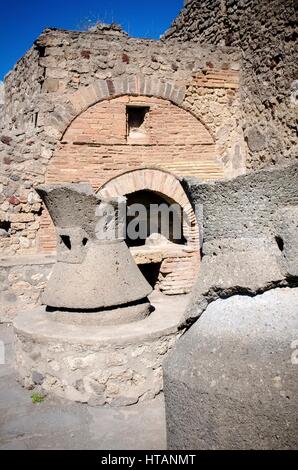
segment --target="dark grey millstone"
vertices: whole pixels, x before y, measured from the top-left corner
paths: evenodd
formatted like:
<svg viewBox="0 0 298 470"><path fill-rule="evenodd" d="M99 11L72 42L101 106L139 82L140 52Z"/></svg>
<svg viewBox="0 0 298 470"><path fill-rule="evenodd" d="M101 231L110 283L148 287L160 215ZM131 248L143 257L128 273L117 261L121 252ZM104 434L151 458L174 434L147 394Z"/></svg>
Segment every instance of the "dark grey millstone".
<svg viewBox="0 0 298 470"><path fill-rule="evenodd" d="M168 449L293 449L297 448L298 427L297 416L298 412L297 365L294 356L298 338L298 288L274 289L257 297L234 296L226 300L219 300L211 304L200 318L180 340L164 364L164 384L166 407Z"/></svg>
<svg viewBox="0 0 298 470"><path fill-rule="evenodd" d="M40 186L35 189L44 202L54 223L59 239L57 250L57 262L54 266L51 275L41 299L42 303L56 309L91 310L117 306L134 303L146 298L152 292L152 288L146 280L137 266L125 242L122 237L124 220L121 214L121 205L125 204L126 198L105 199L97 197L89 183L76 184ZM136 318L139 318L140 311L136 311Z"/></svg>
<svg viewBox="0 0 298 470"><path fill-rule="evenodd" d="M276 286L297 285L297 261L298 245L297 228L298 218L297 214L298 202L298 164L294 163L288 166L264 170L240 176L231 180L204 183L194 178L183 178L183 185L196 211L201 238L204 242L202 246L203 257L199 277L194 287L191 301L185 313L185 322L189 323L200 316L210 302L220 297L227 297L240 293L258 294ZM278 236L284 240L284 251L280 251Z"/></svg>

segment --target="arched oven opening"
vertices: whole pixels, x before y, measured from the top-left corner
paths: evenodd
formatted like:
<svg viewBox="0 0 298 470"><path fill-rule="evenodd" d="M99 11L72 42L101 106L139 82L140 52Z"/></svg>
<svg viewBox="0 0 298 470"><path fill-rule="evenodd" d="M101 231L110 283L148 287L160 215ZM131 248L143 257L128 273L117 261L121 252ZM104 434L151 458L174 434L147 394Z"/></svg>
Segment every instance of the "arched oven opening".
<svg viewBox="0 0 298 470"><path fill-rule="evenodd" d="M181 294L180 279L183 286L184 269L188 266L183 267L184 262L189 260L188 242L184 234L184 216L182 207L176 202L168 196L155 191L145 189L136 191L132 193L126 194L127 202L127 215L126 242L130 249L142 273L152 287L156 290L160 290L166 293L177 293L177 288Z"/></svg>
<svg viewBox="0 0 298 470"><path fill-rule="evenodd" d="M126 242L129 247L136 247L148 244L171 244L185 245L187 242L183 234L183 211L180 205L168 197L149 190L142 190L126 195L127 201L127 221ZM130 225L132 227L131 234L129 229Z"/></svg>

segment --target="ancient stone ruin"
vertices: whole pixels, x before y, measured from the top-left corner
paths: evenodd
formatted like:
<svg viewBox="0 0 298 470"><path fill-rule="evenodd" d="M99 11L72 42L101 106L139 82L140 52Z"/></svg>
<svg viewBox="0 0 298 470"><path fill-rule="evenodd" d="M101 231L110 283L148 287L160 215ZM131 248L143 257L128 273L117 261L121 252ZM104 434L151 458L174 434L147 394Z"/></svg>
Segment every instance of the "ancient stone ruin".
<svg viewBox="0 0 298 470"><path fill-rule="evenodd" d="M27 53L5 79L5 103L2 111L0 148L2 164L0 216L1 222L1 274L5 288L0 292L3 316L11 320L19 307L35 305L46 283L56 258L56 233L48 212L35 190L41 184L62 184L88 182L95 192L110 197L126 196L130 207L134 203L177 205L188 215L191 222L182 228L182 237L171 244L153 244L126 239L133 257L151 285L166 295L178 295L190 292L199 268L199 235L195 214L179 180L181 176L193 175L203 179L216 179L245 173L246 146L241 121L240 82L240 51L228 48L199 47L194 43L186 44L130 38L122 31L112 26L85 32L46 29Z"/></svg>
<svg viewBox="0 0 298 470"><path fill-rule="evenodd" d="M298 263L297 98L295 0L186 0L179 16L159 40L131 38L118 25L99 24L85 32L46 28L6 77L0 101L0 322L14 323L17 370L23 386L38 392L93 406L119 407L151 402L164 391L169 449L292 449L297 441L297 313ZM142 221L149 222L145 237L133 238L128 229L130 219L122 216L138 204L145 208ZM180 216L180 235L176 237L172 219L164 231L157 212L151 211L151 206L162 206Z"/></svg>
<svg viewBox="0 0 298 470"><path fill-rule="evenodd" d="M91 186L87 185L76 186L60 186L38 187L37 191L42 197L55 225L59 242L57 253L57 262L54 267L41 300L47 306L56 309L80 311L89 311L96 310L100 312L97 320L110 323L125 322L129 319L143 318L149 314L149 302L145 300L153 290L144 278L135 263L124 240L124 230L121 218L121 205L126 201L112 200L101 200L93 192ZM118 307L119 311L125 306L123 314L114 316Z"/></svg>
<svg viewBox="0 0 298 470"><path fill-rule="evenodd" d="M58 239L57 260L41 299L43 306L20 313L15 320L17 370L26 389L41 386L43 391L78 402L100 405L125 406L154 397L162 390L162 376L161 363L163 355L173 344L178 333L179 317L156 305L156 311L150 304L148 296L153 290L136 265L124 239L123 212L124 198L112 199L100 199L88 184L41 186L37 188L55 224Z"/></svg>
<svg viewBox="0 0 298 470"><path fill-rule="evenodd" d="M204 232L203 256L200 274L184 316L183 326L195 323L179 342L175 350L166 361L164 369L168 440L171 449L264 449L268 448L281 449L295 448L297 436L297 406L296 361L291 359L298 331L297 247L298 221L298 163L281 168L259 171L226 182L202 183L186 178L184 183L192 200L205 210L201 228Z"/></svg>

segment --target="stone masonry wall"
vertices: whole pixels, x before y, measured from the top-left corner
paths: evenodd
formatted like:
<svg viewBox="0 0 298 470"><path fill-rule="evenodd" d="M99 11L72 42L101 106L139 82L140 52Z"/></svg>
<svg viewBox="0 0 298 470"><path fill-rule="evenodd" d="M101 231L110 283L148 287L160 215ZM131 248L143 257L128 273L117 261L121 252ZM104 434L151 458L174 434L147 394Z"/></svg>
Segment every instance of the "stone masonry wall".
<svg viewBox="0 0 298 470"><path fill-rule="evenodd" d="M1 81L0 84L0 128L1 130L4 125L4 85Z"/></svg>
<svg viewBox="0 0 298 470"><path fill-rule="evenodd" d="M192 0L188 0L179 16L165 35L166 40L196 41L200 44L211 44L238 47L242 50L243 62L241 85L241 97L244 110L243 123L248 153L247 166L252 169L282 163L297 158L297 54L296 42L297 38L297 10L295 10L295 0Z"/></svg>
<svg viewBox="0 0 298 470"><path fill-rule="evenodd" d="M45 287L55 261L54 257L46 256L37 256L21 257L12 257L0 258L0 322L12 321L17 311L30 308L38 303L41 293Z"/></svg>
<svg viewBox="0 0 298 470"><path fill-rule="evenodd" d="M155 97L165 99L190 112L200 121L206 120L213 139L217 143L216 158L225 175L242 174L245 170L245 152L242 152L243 144L238 86L239 54L235 49L222 47L202 47L195 43L181 44L172 40L171 45L164 42L130 38L117 27L113 26L101 26L92 32L75 32L56 30L46 30L38 39L30 50L16 65L5 81L4 125L0 137L0 253L5 256L39 253L40 249L36 235L39 229L43 207L33 188L43 183L53 155L70 123L83 111L97 102L123 95ZM216 80L208 75L211 71L218 75ZM233 124L227 128L226 123L230 121L233 113ZM204 78L200 86L197 81L203 74ZM215 103L209 102L208 94ZM197 94L197 100L190 94ZM241 132L237 136L236 129Z"/></svg>

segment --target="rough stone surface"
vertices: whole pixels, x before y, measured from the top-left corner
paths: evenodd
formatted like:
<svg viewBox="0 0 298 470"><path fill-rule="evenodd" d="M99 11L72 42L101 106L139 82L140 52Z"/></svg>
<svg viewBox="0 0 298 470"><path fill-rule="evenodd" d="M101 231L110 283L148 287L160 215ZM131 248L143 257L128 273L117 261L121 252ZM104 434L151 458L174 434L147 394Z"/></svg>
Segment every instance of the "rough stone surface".
<svg viewBox="0 0 298 470"><path fill-rule="evenodd" d="M185 313L185 321L190 323L205 310L208 304L219 297L225 297L238 293L256 294L279 285L297 284L296 270L297 264L297 244L298 166L296 162L292 165L275 169L263 170L225 182L203 183L190 179L185 179L185 187L196 210L201 225L202 251L203 255L199 277L192 294L192 299ZM282 213L282 229L277 226Z"/></svg>
<svg viewBox="0 0 298 470"><path fill-rule="evenodd" d="M279 249L283 252L283 264L285 275L288 277L298 277L298 245L297 241L298 233L298 207L292 207L282 208L277 215L277 233L276 240L279 245Z"/></svg>
<svg viewBox="0 0 298 470"><path fill-rule="evenodd" d="M42 298L42 302L47 305L55 308L82 309L98 309L113 306L123 305L135 302L147 297L153 289L145 279L136 265L125 242L123 241L118 243L99 244L91 242L83 262L77 265L59 262L55 265ZM62 290L60 285L67 280L68 282Z"/></svg>
<svg viewBox="0 0 298 470"><path fill-rule="evenodd" d="M296 449L298 432L297 421L298 403L297 384L298 288L274 289L254 298L235 296L225 300L218 300L209 306L202 316L180 340L165 362L164 371L168 448L176 449Z"/></svg>
<svg viewBox="0 0 298 470"><path fill-rule="evenodd" d="M160 294L155 294L150 300L156 309L150 316L143 320L127 324L96 327L92 325L60 322L58 316L54 319L42 308L22 313L14 320L17 370L23 384L26 388L33 389L43 376L41 387L44 392L73 401L96 405L127 406L141 401L150 400L160 393L163 387L162 376L162 361L179 336L178 328L188 297L183 296L169 300Z"/></svg>
<svg viewBox="0 0 298 470"><path fill-rule="evenodd" d="M142 320L149 316L152 311L152 306L147 298L142 301L131 303L133 304L122 305L115 307L104 309L87 311L85 310L78 311L72 310L47 308L48 317L59 322L61 324L82 325L95 326L97 327L111 325L116 325L124 323L126 324Z"/></svg>
<svg viewBox="0 0 298 470"><path fill-rule="evenodd" d="M297 15L295 0L265 0L261 1L247 0L192 0L186 2L182 11L165 36L166 40L196 41L201 45L223 45L237 47L242 51L241 98L243 105L243 124L247 146L247 168L254 169L269 165L275 165L297 158L296 120L297 112L297 54L295 44L297 40Z"/></svg>
<svg viewBox="0 0 298 470"><path fill-rule="evenodd" d="M4 85L2 81L0 81L0 107L4 105Z"/></svg>
<svg viewBox="0 0 298 470"><path fill-rule="evenodd" d="M0 258L0 323L5 322L12 322L17 312L23 309L32 308L40 303L41 294L45 288L55 262L55 258L48 255L44 256L37 255L28 257L10 257Z"/></svg>
<svg viewBox="0 0 298 470"><path fill-rule="evenodd" d="M158 450L166 448L166 438L164 404L164 399L162 394L152 400L127 407L110 408L104 407L93 407L47 396L42 404L33 404L31 400L32 392L23 388L16 382L14 367L13 333L12 328L5 325L0 325L0 340L5 343L6 357L6 365L0 365L0 450L42 450L46 449L55 450L119 450L154 449Z"/></svg>

